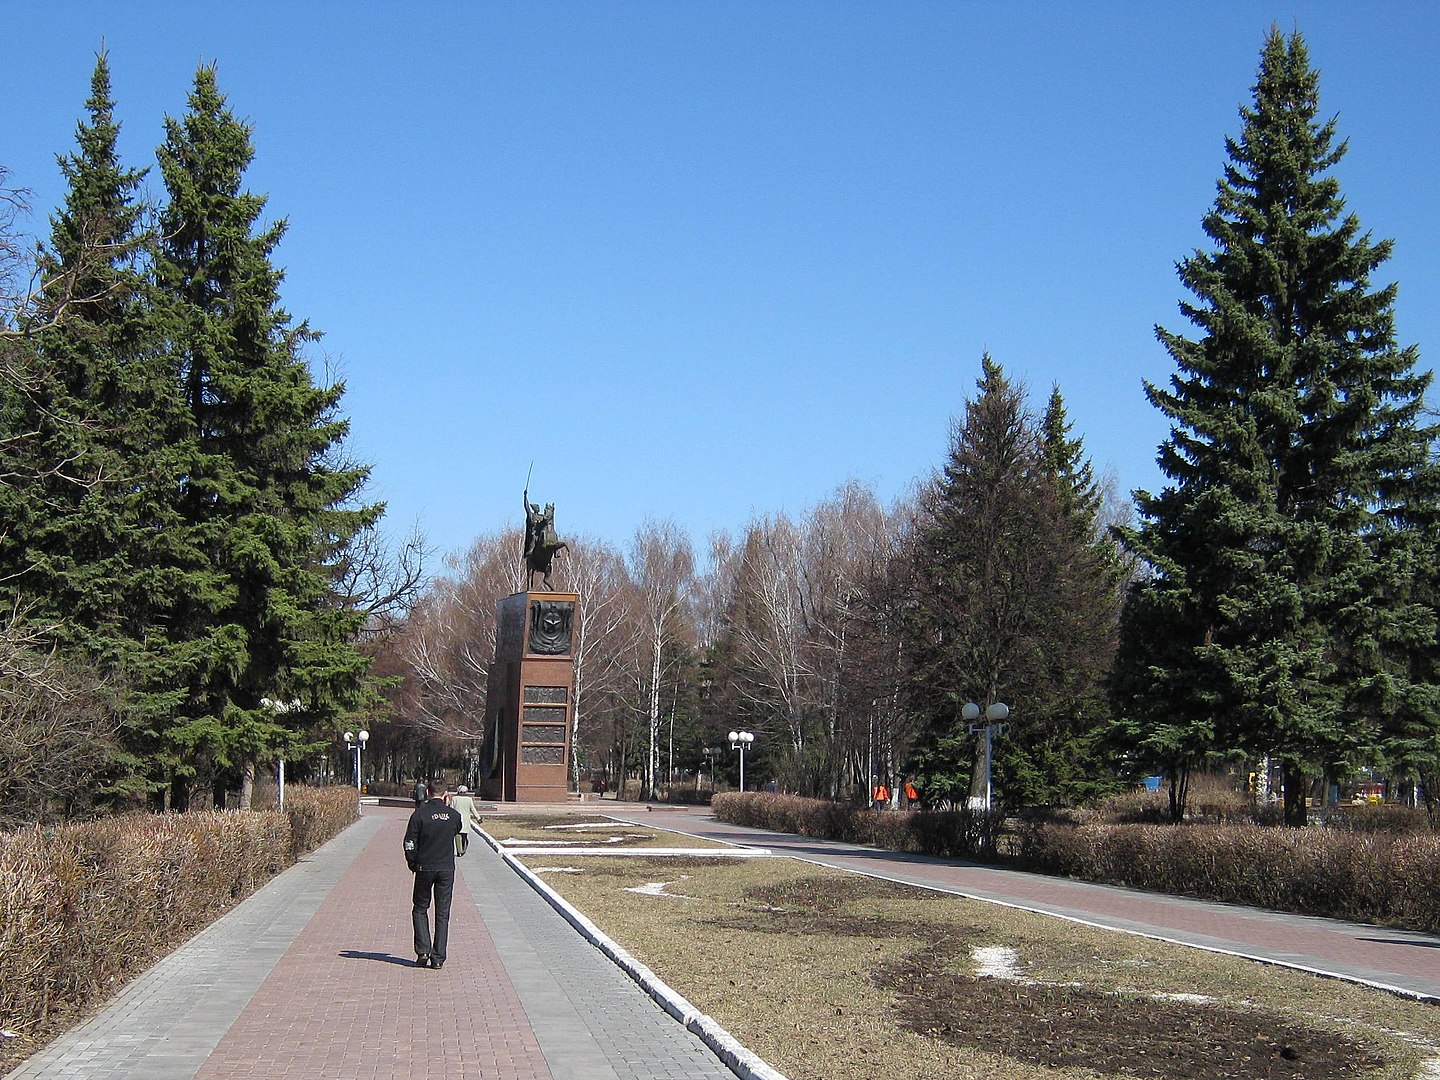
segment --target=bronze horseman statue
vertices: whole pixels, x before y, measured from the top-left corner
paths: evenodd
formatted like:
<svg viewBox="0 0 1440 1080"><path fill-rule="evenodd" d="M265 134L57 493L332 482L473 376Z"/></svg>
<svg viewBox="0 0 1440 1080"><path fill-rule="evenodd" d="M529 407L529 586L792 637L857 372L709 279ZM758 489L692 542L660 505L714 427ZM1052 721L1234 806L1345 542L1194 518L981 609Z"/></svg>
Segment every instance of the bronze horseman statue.
<svg viewBox="0 0 1440 1080"><path fill-rule="evenodd" d="M568 545L558 539L554 524L554 503L547 504L542 512L538 504L528 503L528 485L523 495L526 518L524 545L524 558L527 571L527 591L533 589L536 573L541 576L543 589L550 592L553 588L550 575L553 558L558 551L568 549Z"/></svg>

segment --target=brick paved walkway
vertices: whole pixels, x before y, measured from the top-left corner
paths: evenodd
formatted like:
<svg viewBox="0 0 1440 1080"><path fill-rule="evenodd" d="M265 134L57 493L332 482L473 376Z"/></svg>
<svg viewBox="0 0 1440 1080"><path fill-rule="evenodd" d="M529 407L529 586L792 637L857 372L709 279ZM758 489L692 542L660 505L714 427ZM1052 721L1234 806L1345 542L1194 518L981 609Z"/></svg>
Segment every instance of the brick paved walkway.
<svg viewBox="0 0 1440 1080"><path fill-rule="evenodd" d="M412 967L408 874L399 851L408 810L368 807L364 819L278 878L126 987L103 1011L18 1067L5 1080L246 1080L263 1077L405 1080L470 1076L494 1080L734 1080L732 1073L697 1037L661 1010L635 982L580 936L485 844L474 844L459 866L447 964L440 972ZM815 862L1363 982L1440 1000L1440 938L1170 897L747 829L716 822L705 809L654 814L631 804L585 806L623 819L768 849Z"/></svg>
<svg viewBox="0 0 1440 1080"><path fill-rule="evenodd" d="M651 812L623 804L605 806L604 812L638 823L663 827L740 844L757 845L814 862L1163 939L1384 987L1409 995L1440 1001L1440 937L1341 921L1283 914L1230 905L1168 896L977 865L957 863L735 826L715 821L706 810Z"/></svg>
<svg viewBox="0 0 1440 1080"><path fill-rule="evenodd" d="M244 1080L279 1077L349 1080L452 1080L464 1076L498 1080L735 1080L731 1071L694 1035L660 1009L636 983L579 935L484 844L474 844L459 865L447 963L441 971L414 968L409 911L410 877L400 853L406 810L369 807L359 823L274 881L128 986L105 1010L18 1067L6 1080L52 1077L91 1080Z"/></svg>

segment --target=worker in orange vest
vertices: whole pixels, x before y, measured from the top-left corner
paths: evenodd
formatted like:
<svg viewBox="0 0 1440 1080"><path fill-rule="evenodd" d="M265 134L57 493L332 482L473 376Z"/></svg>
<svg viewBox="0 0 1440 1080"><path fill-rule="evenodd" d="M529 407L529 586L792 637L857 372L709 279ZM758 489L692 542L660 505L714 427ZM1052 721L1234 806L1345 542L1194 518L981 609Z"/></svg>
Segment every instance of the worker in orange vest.
<svg viewBox="0 0 1440 1080"><path fill-rule="evenodd" d="M882 782L876 784L872 792L872 801L874 809L883 809L889 801L889 788Z"/></svg>

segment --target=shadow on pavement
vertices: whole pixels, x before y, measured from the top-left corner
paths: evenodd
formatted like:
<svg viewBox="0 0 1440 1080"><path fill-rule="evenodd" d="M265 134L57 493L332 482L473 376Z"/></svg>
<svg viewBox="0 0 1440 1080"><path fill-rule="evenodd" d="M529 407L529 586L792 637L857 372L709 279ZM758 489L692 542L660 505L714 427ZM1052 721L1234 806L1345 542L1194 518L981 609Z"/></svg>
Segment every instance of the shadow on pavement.
<svg viewBox="0 0 1440 1080"><path fill-rule="evenodd" d="M1359 940L1382 944L1414 946L1425 948L1440 948L1440 942L1420 940L1409 938L1377 937L1364 937Z"/></svg>
<svg viewBox="0 0 1440 1080"><path fill-rule="evenodd" d="M366 952L351 950L343 950L338 955L344 958L353 959L362 959L408 967L416 966L413 959L396 957L387 953Z"/></svg>

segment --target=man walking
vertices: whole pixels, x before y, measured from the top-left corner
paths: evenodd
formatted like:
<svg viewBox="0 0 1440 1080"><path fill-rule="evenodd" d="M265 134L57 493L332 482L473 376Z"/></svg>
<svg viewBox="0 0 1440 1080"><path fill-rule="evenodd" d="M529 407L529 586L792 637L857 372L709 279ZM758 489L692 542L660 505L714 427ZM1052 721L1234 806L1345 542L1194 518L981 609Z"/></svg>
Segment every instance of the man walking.
<svg viewBox="0 0 1440 1080"><path fill-rule="evenodd" d="M413 812L406 829L404 848L407 863L414 874L412 917L417 966L438 969L445 963L455 872L455 838L461 830L461 816L444 802L447 785L442 780L435 780L429 788L430 798ZM435 905L434 933L432 938L428 914L432 894Z"/></svg>

